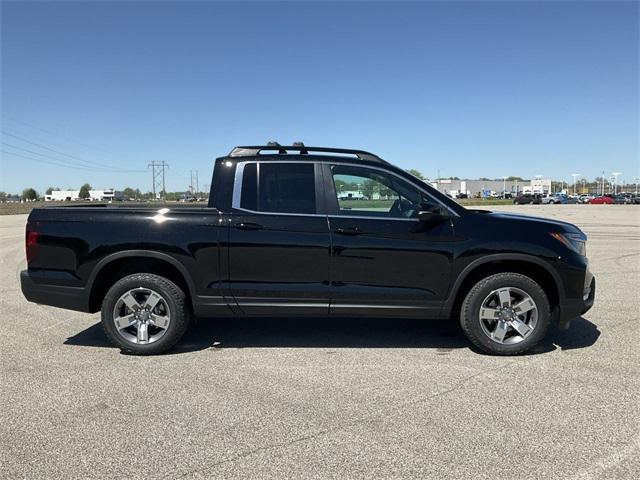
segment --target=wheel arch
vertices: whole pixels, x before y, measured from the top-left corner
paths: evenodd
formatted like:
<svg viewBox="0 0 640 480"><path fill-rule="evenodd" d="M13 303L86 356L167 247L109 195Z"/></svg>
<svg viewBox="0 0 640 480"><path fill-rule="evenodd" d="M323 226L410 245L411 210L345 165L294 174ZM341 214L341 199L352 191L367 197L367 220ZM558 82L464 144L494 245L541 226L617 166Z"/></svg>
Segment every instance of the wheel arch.
<svg viewBox="0 0 640 480"><path fill-rule="evenodd" d="M461 272L453 286L448 300L445 304L443 313L448 316L459 310L463 300L470 289L481 279L493 274L508 272L520 273L529 277L541 286L548 298L553 312L560 306L561 301L564 297L564 290L559 275L545 262L539 258L523 254L496 254L484 257L471 263Z"/></svg>
<svg viewBox="0 0 640 480"><path fill-rule="evenodd" d="M156 274L169 279L181 288L187 296L187 302L193 306L193 301L195 297L195 289L186 267L170 255L160 252L141 250L131 250L111 254L104 258L97 264L86 284L89 291L89 311L93 313L100 310L102 301L110 287L121 278L134 273L147 273Z"/></svg>

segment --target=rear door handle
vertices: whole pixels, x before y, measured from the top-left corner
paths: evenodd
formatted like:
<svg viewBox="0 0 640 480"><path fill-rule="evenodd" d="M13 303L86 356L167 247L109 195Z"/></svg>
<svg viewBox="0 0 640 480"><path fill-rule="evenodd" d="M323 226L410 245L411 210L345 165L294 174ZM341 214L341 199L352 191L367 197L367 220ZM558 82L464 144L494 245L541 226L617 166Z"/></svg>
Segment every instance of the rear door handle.
<svg viewBox="0 0 640 480"><path fill-rule="evenodd" d="M346 228L336 228L335 233L343 235L358 235L362 233L360 229L357 227L350 227Z"/></svg>
<svg viewBox="0 0 640 480"><path fill-rule="evenodd" d="M259 230L265 228L261 225L256 223L250 222L243 222L233 225L237 228L243 230Z"/></svg>

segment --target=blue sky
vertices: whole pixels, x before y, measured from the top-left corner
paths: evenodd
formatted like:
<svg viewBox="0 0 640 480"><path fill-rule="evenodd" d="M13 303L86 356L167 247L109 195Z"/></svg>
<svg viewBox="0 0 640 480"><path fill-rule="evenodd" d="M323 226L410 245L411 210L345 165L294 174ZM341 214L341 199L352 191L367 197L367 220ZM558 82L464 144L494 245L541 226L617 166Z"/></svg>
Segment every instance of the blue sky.
<svg viewBox="0 0 640 480"><path fill-rule="evenodd" d="M604 171L620 171L628 181L639 175L638 4L634 2L266 3L2 2L2 151L1 189L12 193L32 185L42 192L47 186L76 187L87 181L95 187L128 186L151 190L150 160L168 161L167 190L185 190L189 184L189 170L200 170L200 184L208 183L213 159L239 144L255 144L274 139L283 144L302 139L306 144L368 149L403 167L419 169L428 176L492 177L544 175L567 179L575 172L592 178Z"/></svg>

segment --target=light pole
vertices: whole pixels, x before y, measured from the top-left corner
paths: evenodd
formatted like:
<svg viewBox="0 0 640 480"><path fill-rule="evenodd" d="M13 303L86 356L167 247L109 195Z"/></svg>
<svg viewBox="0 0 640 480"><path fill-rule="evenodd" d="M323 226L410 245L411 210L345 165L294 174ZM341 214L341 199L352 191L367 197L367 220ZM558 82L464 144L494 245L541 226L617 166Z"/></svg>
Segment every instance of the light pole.
<svg viewBox="0 0 640 480"><path fill-rule="evenodd" d="M503 180L503 188L502 197L505 198L506 190L506 179L509 177L504 176L500 178L504 179Z"/></svg>
<svg viewBox="0 0 640 480"><path fill-rule="evenodd" d="M582 174L576 173L571 174L572 178L573 176L574 192L574 197L576 194L576 181L577 177L581 175Z"/></svg>
<svg viewBox="0 0 640 480"><path fill-rule="evenodd" d="M636 187L635 190L635 194L638 195L638 183L640 180L640 178L636 177L635 180Z"/></svg>
<svg viewBox="0 0 640 480"><path fill-rule="evenodd" d="M538 181L545 176L543 175L537 174L539 175L534 175L535 179ZM534 191L533 185L532 184L531 192L533 195ZM544 193L544 192L545 191L541 192ZM551 187L552 189L552 186Z"/></svg>
<svg viewBox="0 0 640 480"><path fill-rule="evenodd" d="M614 191L614 195L618 194L617 193L617 179L620 174L621 176L621 172L612 172L613 181Z"/></svg>

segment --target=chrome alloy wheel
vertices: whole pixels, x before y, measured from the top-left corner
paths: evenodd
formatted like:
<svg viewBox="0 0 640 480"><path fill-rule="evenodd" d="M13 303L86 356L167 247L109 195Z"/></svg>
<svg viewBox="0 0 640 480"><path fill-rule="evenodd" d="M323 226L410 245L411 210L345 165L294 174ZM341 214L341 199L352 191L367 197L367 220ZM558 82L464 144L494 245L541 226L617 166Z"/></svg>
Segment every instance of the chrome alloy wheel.
<svg viewBox="0 0 640 480"><path fill-rule="evenodd" d="M514 287L502 287L489 293L482 302L479 314L480 324L484 333L492 340L498 343L507 345L520 343L534 331L538 321L538 308L532 297L522 290Z"/></svg>
<svg viewBox="0 0 640 480"><path fill-rule="evenodd" d="M148 288L140 287L125 292L116 302L113 312L113 321L119 335L129 342L137 344L149 344L155 342L165 334L170 323L170 314L168 305L165 299L157 292Z"/></svg>

